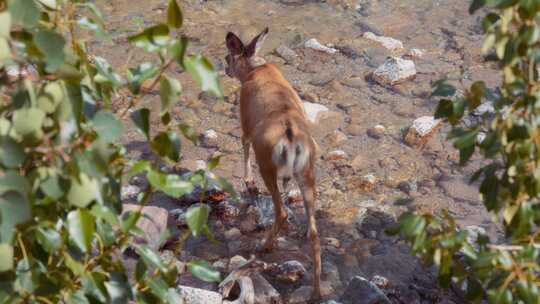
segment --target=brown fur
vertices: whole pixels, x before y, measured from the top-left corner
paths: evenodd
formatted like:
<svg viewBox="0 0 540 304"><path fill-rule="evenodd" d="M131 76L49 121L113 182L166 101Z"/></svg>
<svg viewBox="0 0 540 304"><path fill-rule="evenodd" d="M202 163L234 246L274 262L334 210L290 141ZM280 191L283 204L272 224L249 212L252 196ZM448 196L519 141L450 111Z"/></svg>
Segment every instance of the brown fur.
<svg viewBox="0 0 540 304"><path fill-rule="evenodd" d="M253 180L250 163L250 147L253 147L262 178L273 199L275 214L275 221L264 242L263 249L271 251L277 236L287 219L278 185L278 178L283 178L284 188L292 177L296 180L301 190L308 219L308 234L312 249L314 275L313 284L313 298L320 298L320 280L321 268L320 245L315 218L316 181L314 173L317 147L310 132L310 124L306 116L302 102L294 90L275 65L271 64L254 64L261 61L256 55L268 31L267 29L256 37L246 47L235 34L228 33L226 41L229 52L227 59L227 74L240 80L242 84L240 99L240 117L243 134L242 141L244 152L244 168L246 185L253 185ZM276 147L286 147L279 151L280 162L276 162ZM285 170L284 176L280 176L280 170L284 166L290 171ZM293 160L292 166L287 166L289 158ZM306 161L302 162L302 155L306 155Z"/></svg>

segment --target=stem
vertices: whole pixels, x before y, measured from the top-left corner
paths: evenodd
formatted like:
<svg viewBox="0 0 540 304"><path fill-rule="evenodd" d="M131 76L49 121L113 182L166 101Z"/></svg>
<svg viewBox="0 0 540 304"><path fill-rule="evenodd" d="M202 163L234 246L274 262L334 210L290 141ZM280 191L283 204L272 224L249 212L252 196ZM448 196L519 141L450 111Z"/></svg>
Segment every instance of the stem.
<svg viewBox="0 0 540 304"><path fill-rule="evenodd" d="M157 84L161 78L162 75L169 66L174 62L174 58L171 58L170 60L161 67L158 73L153 81L149 87L145 90L147 92L142 92L142 94L134 96L131 100L129 106L124 109L120 115L120 118L124 118L128 111L137 104L142 97L148 94L148 92L151 92Z"/></svg>
<svg viewBox="0 0 540 304"><path fill-rule="evenodd" d="M21 233L17 233L17 239L20 247L23 254L24 259L28 264L28 257L26 248L23 242L21 237Z"/></svg>

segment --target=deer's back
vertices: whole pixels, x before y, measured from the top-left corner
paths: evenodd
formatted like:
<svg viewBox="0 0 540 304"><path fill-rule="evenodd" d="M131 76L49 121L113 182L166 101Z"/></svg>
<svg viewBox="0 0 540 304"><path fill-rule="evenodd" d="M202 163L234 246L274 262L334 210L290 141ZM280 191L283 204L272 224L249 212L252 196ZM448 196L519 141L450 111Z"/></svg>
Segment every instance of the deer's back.
<svg viewBox="0 0 540 304"><path fill-rule="evenodd" d="M297 94L278 69L273 64L266 64L257 68L252 72L247 80L242 85L240 100L240 112L242 128L245 136L249 137L257 126L263 124L265 119L274 119L280 116L286 116L293 112L301 117L305 117L304 108Z"/></svg>

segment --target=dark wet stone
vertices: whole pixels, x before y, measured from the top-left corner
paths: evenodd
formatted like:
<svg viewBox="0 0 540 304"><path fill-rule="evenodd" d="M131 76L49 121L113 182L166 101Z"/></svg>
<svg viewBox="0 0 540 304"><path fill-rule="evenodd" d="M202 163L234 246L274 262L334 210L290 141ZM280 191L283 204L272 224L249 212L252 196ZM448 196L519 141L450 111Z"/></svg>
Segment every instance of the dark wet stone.
<svg viewBox="0 0 540 304"><path fill-rule="evenodd" d="M375 284L360 276L355 276L351 281L348 286L346 290L339 300L345 304L361 304L359 303L368 304L391 304L390 300L386 296Z"/></svg>

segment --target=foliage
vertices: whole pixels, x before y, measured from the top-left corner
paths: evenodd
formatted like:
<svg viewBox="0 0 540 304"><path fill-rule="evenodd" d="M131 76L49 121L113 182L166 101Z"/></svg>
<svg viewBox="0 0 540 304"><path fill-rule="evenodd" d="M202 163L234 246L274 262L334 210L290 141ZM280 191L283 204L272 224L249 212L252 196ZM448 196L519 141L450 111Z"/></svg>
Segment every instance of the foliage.
<svg viewBox="0 0 540 304"><path fill-rule="evenodd" d="M436 117L447 119L453 127L449 137L454 140L454 145L460 152L460 164L466 164L476 150L490 163L473 174L471 182L480 180L479 189L485 206L504 226L507 244L492 245L487 235L480 234L476 239L466 230L459 230L453 219L445 212L442 218L426 215L404 214L400 221L401 233L411 243L413 252L423 257L426 262L436 264L439 269L439 282L446 287L453 283L464 288L468 299L477 302L487 298L490 303L540 303L540 243L540 88L538 64L540 57L540 1L498 0L474 0L470 7L471 14L486 5L491 6L482 23L486 36L482 50L497 62L502 72L502 82L497 92L490 91L482 81L473 83L463 96L456 95L456 89L445 81L436 82L433 95L442 97L436 111ZM486 114L478 123L466 124L461 120L465 114L475 111L483 102L493 106L494 114ZM484 138L477 136L481 131L485 134Z"/></svg>
<svg viewBox="0 0 540 304"><path fill-rule="evenodd" d="M120 75L104 58L87 54L85 44L78 35L86 31L95 37L108 39L101 13L91 1L59 0L0 0L0 193L0 302L4 303L123 303L129 300L146 303L164 302L179 303L179 297L174 287L177 275L176 264L163 261L157 253L148 246L134 243L134 238L142 235L136 224L142 215L140 211L156 190L177 198L207 184L212 173L201 170L185 176L165 173L160 168L160 162L172 163L180 161L181 145L180 133L189 140L197 142L197 135L188 124L173 122L169 110L178 100L182 90L180 83L166 72L175 65L191 74L203 89L222 97L216 71L203 55L186 56L187 38L176 34L182 25L182 13L176 1L170 0L164 23L148 27L128 39L134 46L156 54L156 61L143 63L128 69L125 76ZM158 159L152 162L146 160L131 162L126 158L126 148L119 142L125 129L123 119L128 113L138 129L144 136ZM130 177L138 173L147 177L148 187L137 197L141 208L122 217L121 186L126 174ZM200 204L188 211L187 220L194 236L208 234L208 207ZM158 84L160 88L161 109L158 114L139 106L140 100ZM219 281L219 274L202 261L192 261L189 267L197 277L207 281ZM120 257L127 248L133 248L140 257L134 278L128 277ZM111 110L119 95L130 101L128 105L116 111ZM160 126L154 130L149 118L154 114L160 118ZM215 179L227 189L231 186L222 178ZM29 75L13 75L13 71L30 71ZM213 160L207 171L213 169L218 160Z"/></svg>

